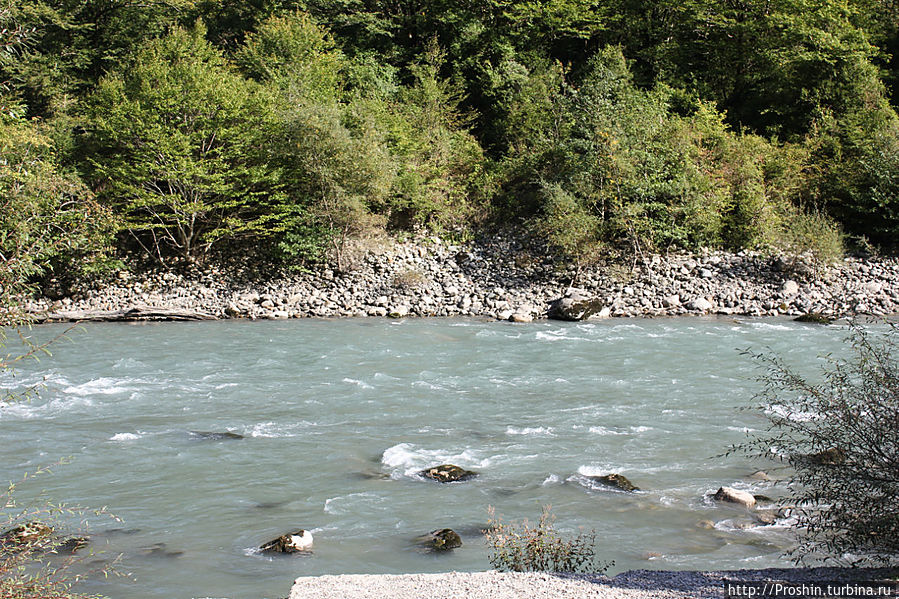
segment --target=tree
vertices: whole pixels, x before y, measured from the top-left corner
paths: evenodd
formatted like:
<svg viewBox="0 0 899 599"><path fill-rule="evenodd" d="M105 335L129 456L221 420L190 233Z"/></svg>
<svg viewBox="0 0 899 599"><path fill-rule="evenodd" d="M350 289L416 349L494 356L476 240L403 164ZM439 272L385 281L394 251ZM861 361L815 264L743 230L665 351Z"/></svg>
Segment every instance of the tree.
<svg viewBox="0 0 899 599"><path fill-rule="evenodd" d="M896 438L899 416L899 330L893 325L866 329L854 323L847 339L851 354L845 358L829 358L820 382L812 382L787 366L781 358L765 354L751 354L767 370L761 378L764 388L756 398L757 407L767 414L768 428L737 449L755 458L779 460L792 466L792 473L786 481L787 496L781 501L787 506L794 506L801 543L792 553L798 561L810 561L824 557L832 560L896 564L899 557L899 445Z"/></svg>
<svg viewBox="0 0 899 599"><path fill-rule="evenodd" d="M93 181L100 190L99 197L122 218L121 228L150 255L163 262L174 253L187 261L202 260L217 243L266 235L266 223L274 217L262 210L262 202L277 197L277 176L266 163L264 138L270 129L270 103L262 89L230 70L220 53L204 39L205 29L199 22L192 29L179 29L143 48L132 65L103 79L91 101L88 143Z"/></svg>

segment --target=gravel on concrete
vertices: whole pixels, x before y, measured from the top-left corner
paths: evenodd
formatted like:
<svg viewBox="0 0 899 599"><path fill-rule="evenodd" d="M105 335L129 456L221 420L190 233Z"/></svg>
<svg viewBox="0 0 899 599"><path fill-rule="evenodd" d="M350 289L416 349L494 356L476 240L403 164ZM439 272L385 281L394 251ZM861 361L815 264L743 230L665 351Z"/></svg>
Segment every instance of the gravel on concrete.
<svg viewBox="0 0 899 599"><path fill-rule="evenodd" d="M890 573L886 570L838 568L787 568L709 572L636 570L622 573L616 576L535 573L477 572L455 572L432 574L379 575L350 575L303 577L297 578L288 599L520 599L598 598L603 599L677 599L694 598L699 599L728 597L728 587L749 582L788 582L792 583L841 582L886 579Z"/></svg>

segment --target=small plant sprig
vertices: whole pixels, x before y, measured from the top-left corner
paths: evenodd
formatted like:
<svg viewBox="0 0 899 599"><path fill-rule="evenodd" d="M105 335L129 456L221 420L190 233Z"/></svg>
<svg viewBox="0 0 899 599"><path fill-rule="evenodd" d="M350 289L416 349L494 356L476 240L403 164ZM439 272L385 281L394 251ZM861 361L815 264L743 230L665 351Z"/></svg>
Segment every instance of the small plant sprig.
<svg viewBox="0 0 899 599"><path fill-rule="evenodd" d="M563 537L554 527L555 516L551 512L551 506L546 504L536 525L531 525L526 518L520 523L504 523L492 506L488 507L488 526L485 533L491 552L489 559L492 566L499 571L526 572L584 573L604 573L614 562L598 562L595 553L595 531L579 534L572 538Z"/></svg>

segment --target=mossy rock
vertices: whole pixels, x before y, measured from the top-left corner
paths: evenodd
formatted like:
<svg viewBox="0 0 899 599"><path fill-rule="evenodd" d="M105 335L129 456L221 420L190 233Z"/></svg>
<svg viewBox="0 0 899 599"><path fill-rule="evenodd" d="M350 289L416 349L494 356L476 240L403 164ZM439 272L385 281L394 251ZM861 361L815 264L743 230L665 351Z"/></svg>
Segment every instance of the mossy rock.
<svg viewBox="0 0 899 599"><path fill-rule="evenodd" d="M834 319L817 312L813 312L801 315L794 319L795 322L828 325L833 323Z"/></svg>
<svg viewBox="0 0 899 599"><path fill-rule="evenodd" d="M624 476L616 473L607 475L599 476L589 476L588 479L596 483L622 491L627 492L633 492L641 490Z"/></svg>
<svg viewBox="0 0 899 599"><path fill-rule="evenodd" d="M449 464L432 467L421 471L417 474L428 479L443 483L466 481L479 475L478 473L464 469L458 466Z"/></svg>
<svg viewBox="0 0 899 599"><path fill-rule="evenodd" d="M462 541L460 535L451 529L446 528L434 530L422 537L423 545L427 548L439 552L448 551L462 546Z"/></svg>

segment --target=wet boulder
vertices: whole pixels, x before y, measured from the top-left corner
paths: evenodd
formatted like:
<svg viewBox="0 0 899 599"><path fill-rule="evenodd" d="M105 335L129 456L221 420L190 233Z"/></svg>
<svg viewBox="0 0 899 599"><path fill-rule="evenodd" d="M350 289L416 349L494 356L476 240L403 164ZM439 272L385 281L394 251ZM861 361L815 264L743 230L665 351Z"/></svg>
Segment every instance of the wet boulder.
<svg viewBox="0 0 899 599"><path fill-rule="evenodd" d="M288 554L307 551L311 550L313 543L313 538L311 534L308 530L300 529L297 531L283 535L264 544L260 548L261 553L286 553Z"/></svg>
<svg viewBox="0 0 899 599"><path fill-rule="evenodd" d="M478 474L472 471L466 470L458 466L449 464L432 467L421 471L417 474L428 479L443 483L456 482L461 482L476 477Z"/></svg>
<svg viewBox="0 0 899 599"><path fill-rule="evenodd" d="M834 319L818 312L811 312L799 316L794 319L795 322L803 323L829 325L833 323Z"/></svg>
<svg viewBox="0 0 899 599"><path fill-rule="evenodd" d="M603 301L592 297L580 291L571 291L566 295L557 299L552 301L549 305L547 313L548 318L557 320L572 321L578 321L587 319L593 316L598 315L603 311L604 305Z"/></svg>
<svg viewBox="0 0 899 599"><path fill-rule="evenodd" d="M751 493L731 488L732 487L720 487L713 497L717 501L738 504L748 508L753 507L756 503L756 499Z"/></svg>
<svg viewBox="0 0 899 599"><path fill-rule="evenodd" d="M74 554L86 547L89 543L89 538L85 537L71 537L62 541L56 549L57 553Z"/></svg>
<svg viewBox="0 0 899 599"><path fill-rule="evenodd" d="M627 492L633 492L641 490L624 476L616 473L612 474L597 476L588 476L587 479L592 483L612 488L616 490Z"/></svg>
<svg viewBox="0 0 899 599"><path fill-rule="evenodd" d="M418 539L424 547L431 550L440 552L444 551L448 551L462 546L461 537L454 530L447 528L434 530Z"/></svg>

